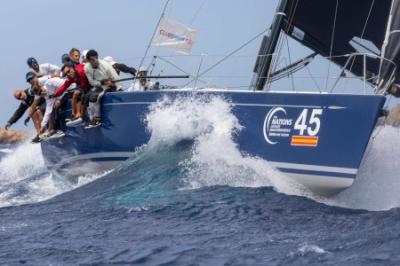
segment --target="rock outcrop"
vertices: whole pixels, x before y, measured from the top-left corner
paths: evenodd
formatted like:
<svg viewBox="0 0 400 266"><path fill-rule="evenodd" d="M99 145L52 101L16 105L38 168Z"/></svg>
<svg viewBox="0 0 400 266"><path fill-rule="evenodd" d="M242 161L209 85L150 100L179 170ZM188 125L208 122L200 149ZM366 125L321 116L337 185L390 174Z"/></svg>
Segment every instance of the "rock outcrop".
<svg viewBox="0 0 400 266"><path fill-rule="evenodd" d="M14 144L19 142L29 137L30 134L26 132L23 132L11 130L7 131L3 129L0 128L0 144Z"/></svg>
<svg viewBox="0 0 400 266"><path fill-rule="evenodd" d="M400 105L397 105L391 109L389 114L385 121L386 124L395 126L399 126L400 124Z"/></svg>

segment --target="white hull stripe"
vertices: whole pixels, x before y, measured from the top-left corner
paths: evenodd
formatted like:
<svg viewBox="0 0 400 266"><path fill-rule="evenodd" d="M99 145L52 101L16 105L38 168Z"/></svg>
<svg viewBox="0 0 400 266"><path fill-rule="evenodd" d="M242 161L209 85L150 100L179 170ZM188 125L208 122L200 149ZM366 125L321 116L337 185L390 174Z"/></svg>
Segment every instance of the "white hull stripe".
<svg viewBox="0 0 400 266"><path fill-rule="evenodd" d="M325 166L313 165L305 164L285 163L279 162L269 161L270 165L276 168L282 168L296 170L303 170L316 171L334 173L348 174L352 174L356 175L358 171L358 169L352 168L347 168L335 167Z"/></svg>
<svg viewBox="0 0 400 266"><path fill-rule="evenodd" d="M312 191L316 192L319 194L328 196L336 194L345 189L349 187L353 184L354 179L335 177L321 176L297 174L292 173L290 174L284 174L306 187Z"/></svg>
<svg viewBox="0 0 400 266"><path fill-rule="evenodd" d="M287 163L271 161L268 161L270 165L276 168L282 168L294 170L303 170L324 172L333 173L348 174L352 174L356 175L359 169L351 168L345 168L324 166L304 164ZM56 168L66 164L72 163L79 160L83 160L103 158L128 158L132 156L135 152L102 152L98 153L92 153L74 156L69 158L63 162L53 166Z"/></svg>
<svg viewBox="0 0 400 266"><path fill-rule="evenodd" d="M73 163L80 160L86 160L104 158L127 158L131 157L134 153L135 152L102 152L98 153L92 153L74 156L67 159L60 163L50 166L57 169L65 165Z"/></svg>

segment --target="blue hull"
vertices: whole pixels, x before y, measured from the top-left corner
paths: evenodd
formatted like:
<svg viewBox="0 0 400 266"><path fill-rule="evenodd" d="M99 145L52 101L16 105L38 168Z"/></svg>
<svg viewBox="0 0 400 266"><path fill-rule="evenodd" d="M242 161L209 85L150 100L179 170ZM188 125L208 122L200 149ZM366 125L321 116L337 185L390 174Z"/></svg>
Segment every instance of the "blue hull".
<svg viewBox="0 0 400 266"><path fill-rule="evenodd" d="M334 194L350 186L354 181L370 138L385 101L385 97L378 95L365 96L361 95L296 93L216 91L212 92L158 91L137 93L110 93L105 96L103 102L103 127L89 130L81 128L65 128L67 136L61 139L42 142L42 151L47 165L53 170L65 176L78 176L111 169L131 156L133 151L149 141L150 133L146 131L143 119L148 111L148 106L161 98L167 96L172 99L178 97L197 97L207 95L218 95L230 101L233 106L233 111L243 128L235 138L242 152L268 160L273 166L318 194Z"/></svg>

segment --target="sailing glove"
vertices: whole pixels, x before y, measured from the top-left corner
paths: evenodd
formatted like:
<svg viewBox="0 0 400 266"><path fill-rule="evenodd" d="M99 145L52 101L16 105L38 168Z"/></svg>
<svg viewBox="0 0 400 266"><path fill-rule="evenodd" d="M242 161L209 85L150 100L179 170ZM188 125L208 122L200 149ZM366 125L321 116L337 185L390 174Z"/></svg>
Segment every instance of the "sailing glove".
<svg viewBox="0 0 400 266"><path fill-rule="evenodd" d="M30 120L30 119L29 115L24 121L24 125L27 126Z"/></svg>

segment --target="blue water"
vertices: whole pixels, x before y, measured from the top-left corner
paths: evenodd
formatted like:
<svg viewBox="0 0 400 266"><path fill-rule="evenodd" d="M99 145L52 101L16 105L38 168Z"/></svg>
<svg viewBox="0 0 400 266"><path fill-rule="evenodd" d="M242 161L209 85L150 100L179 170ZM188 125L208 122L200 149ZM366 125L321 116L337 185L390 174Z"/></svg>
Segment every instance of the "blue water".
<svg viewBox="0 0 400 266"><path fill-rule="evenodd" d="M81 177L80 183L72 184L59 177L51 175L44 166L38 145L24 144L0 149L0 264L9 265L136 265L396 265L400 264L400 185L396 162L391 158L398 158L397 144L398 128L385 128L378 132L368 151L357 181L352 188L332 198L323 198L313 195L282 176L261 160L241 155L230 140L208 129L207 133L195 138L175 138L174 142L161 142L149 144L136 152L133 157L113 171L101 175ZM394 139L392 143L385 142L390 138Z"/></svg>

